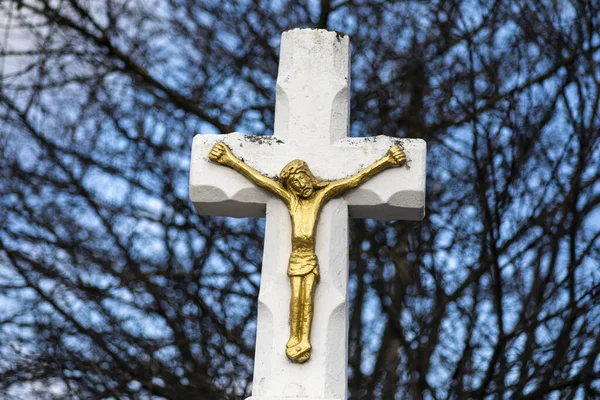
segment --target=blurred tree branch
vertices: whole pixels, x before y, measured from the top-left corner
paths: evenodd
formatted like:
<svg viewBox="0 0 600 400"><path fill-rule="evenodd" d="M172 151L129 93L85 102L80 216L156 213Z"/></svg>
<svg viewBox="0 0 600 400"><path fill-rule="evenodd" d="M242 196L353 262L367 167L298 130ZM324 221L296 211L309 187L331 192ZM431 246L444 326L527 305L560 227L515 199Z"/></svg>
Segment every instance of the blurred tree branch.
<svg viewBox="0 0 600 400"><path fill-rule="evenodd" d="M1 3L0 160L0 395L7 398L94 398L245 399L251 392L253 352L262 247L263 222L198 217L187 199L189 152L193 134L238 132L271 134L280 32L295 27L333 29L352 36L352 134L421 137L429 142L427 217L422 223L357 221L351 223L349 390L351 399L594 399L599 397L600 313L598 263L600 256L600 116L600 3L596 1L436 1L426 2L340 1L296 2L157 0L8 0Z"/></svg>

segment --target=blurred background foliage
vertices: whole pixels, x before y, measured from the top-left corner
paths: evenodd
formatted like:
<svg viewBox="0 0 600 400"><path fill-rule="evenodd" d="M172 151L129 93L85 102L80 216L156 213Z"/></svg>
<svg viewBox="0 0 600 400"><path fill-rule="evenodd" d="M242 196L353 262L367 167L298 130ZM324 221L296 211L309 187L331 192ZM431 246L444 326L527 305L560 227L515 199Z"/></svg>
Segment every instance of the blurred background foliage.
<svg viewBox="0 0 600 400"><path fill-rule="evenodd" d="M4 398L79 399L244 399L251 391L257 296L260 278L263 221L199 217L188 200L187 185L191 142L194 134L238 131L258 135L271 135L280 33L295 27L334 29L350 35L352 50L352 136L420 137L428 142L427 215L421 223L354 220L351 225L349 399L600 399L600 173L600 1L592 0L275 1L253 0L5 0L0 3L0 396Z"/></svg>

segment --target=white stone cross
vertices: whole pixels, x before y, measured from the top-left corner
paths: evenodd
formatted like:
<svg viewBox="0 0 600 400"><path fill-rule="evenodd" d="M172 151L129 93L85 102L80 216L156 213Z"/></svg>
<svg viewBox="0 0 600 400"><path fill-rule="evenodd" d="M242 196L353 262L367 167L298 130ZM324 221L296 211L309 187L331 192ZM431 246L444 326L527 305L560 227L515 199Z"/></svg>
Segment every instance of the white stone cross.
<svg viewBox="0 0 600 400"><path fill-rule="evenodd" d="M346 35L324 30L296 29L282 34L279 72L277 82L274 136L248 136L236 132L226 135L196 135L193 142L190 178L190 197L200 214L240 217L266 216L265 240L259 302L252 400L314 399L345 400L347 396L347 335L348 215L360 218L419 220L424 216L425 193L426 143L419 139L399 139L383 136L364 138L347 138L349 119L349 39ZM303 365L289 362L285 352L289 331L288 319L291 290L286 270L291 250L291 223L287 208L282 201L256 186L232 169L210 162L208 156L213 144L223 142L229 146L234 154L264 175L275 177L288 162L294 159L304 160L316 176L323 180L336 180L352 175L384 156L392 145L399 144L404 150L408 161L405 166L384 171L356 189L326 204L321 213L316 232L316 251L319 261L321 278L314 297L314 316L311 335L312 351L311 359Z"/></svg>

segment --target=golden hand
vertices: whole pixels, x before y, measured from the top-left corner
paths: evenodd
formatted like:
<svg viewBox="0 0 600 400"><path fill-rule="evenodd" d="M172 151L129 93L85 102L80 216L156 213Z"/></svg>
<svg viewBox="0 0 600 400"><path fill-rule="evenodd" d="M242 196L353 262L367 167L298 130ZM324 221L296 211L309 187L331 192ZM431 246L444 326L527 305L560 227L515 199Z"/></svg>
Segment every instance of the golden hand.
<svg viewBox="0 0 600 400"><path fill-rule="evenodd" d="M400 146L396 145L394 145L389 149L388 154L389 161L395 166L400 166L406 163L406 156L403 150Z"/></svg>
<svg viewBox="0 0 600 400"><path fill-rule="evenodd" d="M235 158L229 147L223 143L216 143L211 150L209 154L209 158L211 161L226 165Z"/></svg>

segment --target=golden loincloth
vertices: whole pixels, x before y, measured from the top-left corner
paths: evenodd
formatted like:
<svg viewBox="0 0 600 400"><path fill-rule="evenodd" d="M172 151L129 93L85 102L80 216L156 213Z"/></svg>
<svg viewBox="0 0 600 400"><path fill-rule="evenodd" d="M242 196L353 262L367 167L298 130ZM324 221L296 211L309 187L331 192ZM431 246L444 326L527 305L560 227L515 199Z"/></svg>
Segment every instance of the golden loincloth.
<svg viewBox="0 0 600 400"><path fill-rule="evenodd" d="M318 260L316 255L314 251L310 250L296 250L291 253L288 266L287 275L291 277L294 276L304 276L312 272L316 275L316 280L319 281L319 271Z"/></svg>

